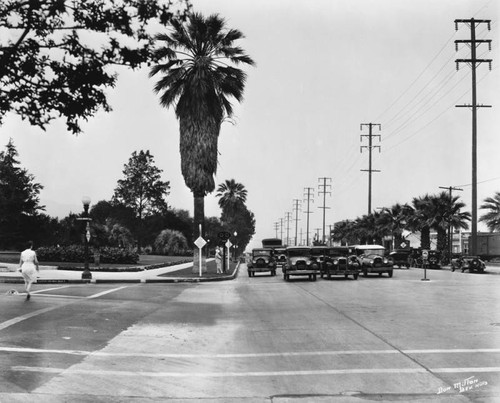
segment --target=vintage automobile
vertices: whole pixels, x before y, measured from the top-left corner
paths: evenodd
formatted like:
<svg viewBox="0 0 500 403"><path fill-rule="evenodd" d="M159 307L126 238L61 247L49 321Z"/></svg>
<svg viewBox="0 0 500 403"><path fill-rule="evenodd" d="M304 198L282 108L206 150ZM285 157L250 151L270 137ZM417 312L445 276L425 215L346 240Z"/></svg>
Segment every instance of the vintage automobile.
<svg viewBox="0 0 500 403"><path fill-rule="evenodd" d="M326 246L313 246L309 249L311 249L311 258L318 264L320 272L322 269L324 260L327 248Z"/></svg>
<svg viewBox="0 0 500 403"><path fill-rule="evenodd" d="M485 263L477 256L460 256L452 258L451 263L451 271L460 270L462 273L469 269L469 273L477 272L478 273L483 273L486 267Z"/></svg>
<svg viewBox="0 0 500 403"><path fill-rule="evenodd" d="M359 273L360 265L352 247L340 246L338 247L330 247L326 248L321 268L321 279L325 276L329 279L335 275L343 275L346 279L351 274L356 281L358 279Z"/></svg>
<svg viewBox="0 0 500 403"><path fill-rule="evenodd" d="M380 245L356 245L353 247L360 265L360 269L364 276L367 277L369 273L378 273L380 277L383 273L387 273L389 277L393 277L393 267L392 262L386 255L386 249Z"/></svg>
<svg viewBox="0 0 500 403"><path fill-rule="evenodd" d="M275 258L273 256L273 250L268 248L257 248L252 250L252 254L251 258L247 263L247 271L249 277L255 276L255 272L270 272L271 276L276 276L276 266L277 266Z"/></svg>
<svg viewBox="0 0 500 403"><path fill-rule="evenodd" d="M286 263L286 247L280 247L278 248L274 248L274 252L273 255L276 261L277 267L277 268L281 268L283 272L283 268Z"/></svg>
<svg viewBox="0 0 500 403"><path fill-rule="evenodd" d="M396 250L390 253L388 258L392 260L392 262L393 266L397 266L399 268L406 267L408 270L410 267L410 257L411 251L408 249L396 249Z"/></svg>
<svg viewBox="0 0 500 403"><path fill-rule="evenodd" d="M310 281L316 281L317 275L319 272L319 265L311 255L311 247L296 246L286 247L286 262L283 268L283 274L286 281L290 280L290 276L308 276Z"/></svg>
<svg viewBox="0 0 500 403"><path fill-rule="evenodd" d="M425 262L426 264L425 268L432 269L441 269L441 252L434 250L428 250L428 257ZM412 267L419 268L424 268L424 259L422 258L422 254L423 248L412 248L409 260Z"/></svg>

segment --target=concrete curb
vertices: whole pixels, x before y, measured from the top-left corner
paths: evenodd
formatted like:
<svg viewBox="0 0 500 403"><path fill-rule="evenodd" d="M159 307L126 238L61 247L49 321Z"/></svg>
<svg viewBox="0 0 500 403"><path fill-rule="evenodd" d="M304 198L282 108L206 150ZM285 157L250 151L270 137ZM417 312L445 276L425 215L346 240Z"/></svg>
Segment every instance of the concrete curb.
<svg viewBox="0 0 500 403"><path fill-rule="evenodd" d="M235 279L239 271L240 263L239 261L232 273L221 277L203 277L199 278L193 277L160 277L160 276L149 278L126 279L122 278L112 279L63 279L62 278L56 279L38 279L36 284L55 284L59 283L70 284L92 284L115 283L189 283L212 282L226 281ZM20 277L4 276L0 276L0 283L5 283L24 284L24 280Z"/></svg>

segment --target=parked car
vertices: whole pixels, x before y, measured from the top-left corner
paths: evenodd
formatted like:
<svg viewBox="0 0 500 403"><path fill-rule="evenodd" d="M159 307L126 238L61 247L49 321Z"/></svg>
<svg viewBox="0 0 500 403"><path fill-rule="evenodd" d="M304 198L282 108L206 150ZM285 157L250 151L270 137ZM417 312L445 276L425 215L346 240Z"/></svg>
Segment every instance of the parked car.
<svg viewBox="0 0 500 403"><path fill-rule="evenodd" d="M311 249L311 258L315 260L319 267L320 272L322 270L326 252L328 247L324 246L313 246L309 249Z"/></svg>
<svg viewBox="0 0 500 403"><path fill-rule="evenodd" d="M366 277L370 273L377 273L381 276L383 273L387 273L389 277L393 277L393 266L391 260L386 255L386 249L380 245L355 245L354 250L360 264L362 273Z"/></svg>
<svg viewBox="0 0 500 403"><path fill-rule="evenodd" d="M252 258L248 261L247 266L248 277L256 276L255 275L256 272L270 272L271 276L276 276L276 261L273 256L273 252L272 249L266 248L257 248L252 250Z"/></svg>
<svg viewBox="0 0 500 403"><path fill-rule="evenodd" d="M283 271L283 267L286 263L286 247L281 247L277 248L274 248L274 252L273 255L276 261L277 267L278 268L282 267L281 268Z"/></svg>
<svg viewBox="0 0 500 403"><path fill-rule="evenodd" d="M286 248L286 262L283 269L284 278L287 282L290 278L290 276L308 276L310 281L316 281L317 275L319 272L319 265L311 255L311 247L294 246Z"/></svg>
<svg viewBox="0 0 500 403"><path fill-rule="evenodd" d="M460 270L465 273L465 270L469 270L469 273L477 272L478 273L483 273L486 267L485 262L481 260L478 256L460 256L452 258L451 264L451 271Z"/></svg>
<svg viewBox="0 0 500 403"><path fill-rule="evenodd" d="M399 268L406 267L408 270L410 267L410 259L411 251L408 249L396 249L396 250L390 253L388 258L392 260L392 262L393 266L397 266Z"/></svg>
<svg viewBox="0 0 500 403"><path fill-rule="evenodd" d="M431 269L441 269L441 252L434 250L428 250L428 257L426 263L426 268ZM412 248L411 254L409 259L412 267L420 268L424 268L424 259L422 258L422 254L423 248Z"/></svg>
<svg viewBox="0 0 500 403"><path fill-rule="evenodd" d="M321 269L321 278L325 276L329 279L334 275L343 275L346 279L351 274L355 280L358 280L360 265L352 247L342 246L344 247L330 247L326 248Z"/></svg>

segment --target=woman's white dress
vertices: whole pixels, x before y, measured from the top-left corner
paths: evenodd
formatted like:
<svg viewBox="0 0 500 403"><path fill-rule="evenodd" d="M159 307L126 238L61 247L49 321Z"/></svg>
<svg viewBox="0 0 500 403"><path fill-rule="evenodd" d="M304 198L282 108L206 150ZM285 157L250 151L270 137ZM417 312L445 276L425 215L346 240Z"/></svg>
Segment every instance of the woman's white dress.
<svg viewBox="0 0 500 403"><path fill-rule="evenodd" d="M21 254L21 259L22 263L21 268L21 273L24 278L28 281L34 282L37 278L37 274L35 262L37 260L35 251L31 249L25 249Z"/></svg>

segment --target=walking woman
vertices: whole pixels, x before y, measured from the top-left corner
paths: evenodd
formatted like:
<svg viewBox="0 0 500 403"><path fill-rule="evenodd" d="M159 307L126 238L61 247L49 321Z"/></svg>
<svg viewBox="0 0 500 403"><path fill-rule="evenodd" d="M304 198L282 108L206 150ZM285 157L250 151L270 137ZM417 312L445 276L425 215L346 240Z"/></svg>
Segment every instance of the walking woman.
<svg viewBox="0 0 500 403"><path fill-rule="evenodd" d="M33 242L29 241L26 249L21 253L19 266L19 270L24 278L26 293L27 293L26 300L30 300L30 291L32 284L37 278L37 272L39 272L39 264L37 258L36 253L33 249Z"/></svg>

